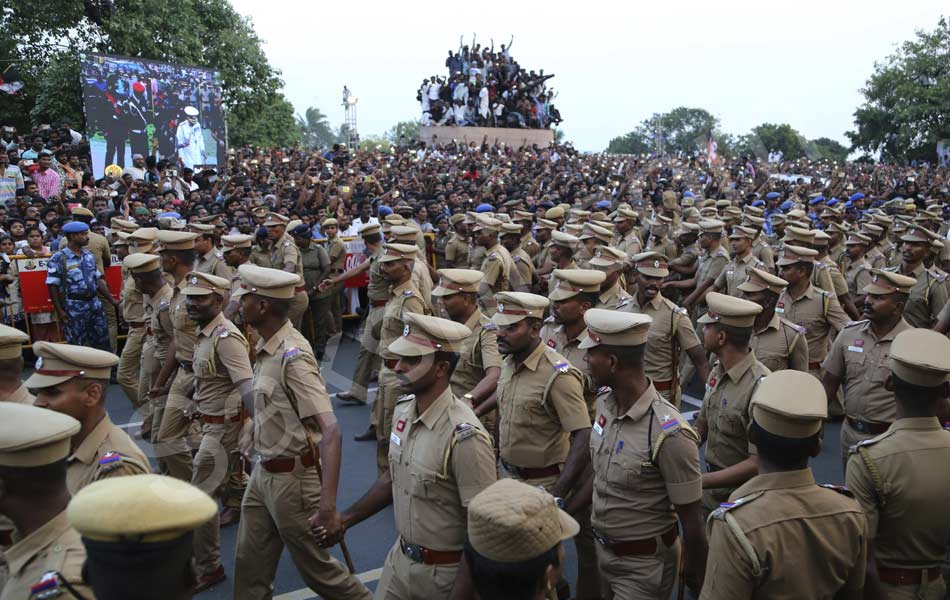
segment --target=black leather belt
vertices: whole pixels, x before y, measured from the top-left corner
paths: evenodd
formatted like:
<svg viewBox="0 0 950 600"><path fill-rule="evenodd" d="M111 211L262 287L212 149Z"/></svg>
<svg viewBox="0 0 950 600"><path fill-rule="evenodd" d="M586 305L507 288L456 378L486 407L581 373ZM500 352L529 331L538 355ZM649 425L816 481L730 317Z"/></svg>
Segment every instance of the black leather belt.
<svg viewBox="0 0 950 600"><path fill-rule="evenodd" d="M887 431L892 424L888 423L872 422L856 419L849 416L847 419L848 424L855 430L860 433L870 435L879 435Z"/></svg>
<svg viewBox="0 0 950 600"><path fill-rule="evenodd" d="M66 298L72 300L90 300L94 299L97 295L96 293L80 295L78 294L68 294L67 292Z"/></svg>

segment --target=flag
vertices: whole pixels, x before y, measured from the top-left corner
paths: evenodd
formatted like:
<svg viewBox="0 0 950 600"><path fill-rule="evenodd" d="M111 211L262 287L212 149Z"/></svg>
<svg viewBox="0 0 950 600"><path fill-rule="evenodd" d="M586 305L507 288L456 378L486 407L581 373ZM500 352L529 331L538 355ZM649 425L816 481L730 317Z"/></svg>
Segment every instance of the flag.
<svg viewBox="0 0 950 600"><path fill-rule="evenodd" d="M714 139L711 134L708 139L707 148L707 158L710 163L718 162L718 144Z"/></svg>
<svg viewBox="0 0 950 600"><path fill-rule="evenodd" d="M8 94L13 95L17 93L25 85L17 70L11 65L0 74L0 90Z"/></svg>

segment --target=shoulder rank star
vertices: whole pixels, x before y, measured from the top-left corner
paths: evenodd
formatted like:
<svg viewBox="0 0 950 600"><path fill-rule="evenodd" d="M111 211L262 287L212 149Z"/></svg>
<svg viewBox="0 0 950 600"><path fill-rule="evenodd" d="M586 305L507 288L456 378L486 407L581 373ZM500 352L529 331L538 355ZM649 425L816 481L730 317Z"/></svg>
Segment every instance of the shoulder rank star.
<svg viewBox="0 0 950 600"><path fill-rule="evenodd" d="M406 290L403 292L404 296L408 297L413 295L413 291L411 290Z"/></svg>
<svg viewBox="0 0 950 600"><path fill-rule="evenodd" d="M675 418L668 414L663 416L662 423L662 429L668 432L674 430L678 427L679 423Z"/></svg>
<svg viewBox="0 0 950 600"><path fill-rule="evenodd" d="M59 577L57 571L47 571L37 583L31 586L30 591L30 598L45 599L55 598L62 595L62 591L59 588Z"/></svg>
<svg viewBox="0 0 950 600"><path fill-rule="evenodd" d="M568 371L570 367L569 363L565 361L566 362L561 362L554 365L554 368L559 371L559 372L564 373Z"/></svg>

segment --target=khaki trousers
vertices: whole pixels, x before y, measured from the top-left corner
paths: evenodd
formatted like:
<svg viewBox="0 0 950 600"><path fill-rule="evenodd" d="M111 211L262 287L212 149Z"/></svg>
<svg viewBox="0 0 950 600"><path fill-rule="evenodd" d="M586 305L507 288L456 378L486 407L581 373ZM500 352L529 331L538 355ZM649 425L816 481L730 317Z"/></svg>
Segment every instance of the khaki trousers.
<svg viewBox="0 0 950 600"><path fill-rule="evenodd" d="M429 600L449 597L454 586L459 564L429 565L412 561L401 550L398 540L391 549L384 562L382 574L374 596L374 600Z"/></svg>
<svg viewBox="0 0 950 600"><path fill-rule="evenodd" d="M240 423L230 421L223 424L205 423L202 428L202 436L200 445L194 458L191 483L215 499L233 471L232 454L230 450L236 447L240 431ZM213 571L221 564L220 539L220 521L217 512L210 520L195 531L193 540L195 565L199 576Z"/></svg>
<svg viewBox="0 0 950 600"><path fill-rule="evenodd" d="M294 296L290 301L289 312L288 316L295 329L301 331L303 316L307 310L309 305L309 295L304 291L296 292Z"/></svg>
<svg viewBox="0 0 950 600"><path fill-rule="evenodd" d="M292 472L284 473L269 473L259 464L255 465L242 504L242 516L239 526L236 553L234 591L234 600L271 600L278 562L285 545L305 584L323 598L338 600L369 600L373 595L345 566L316 544L308 520L319 508L321 485L315 469L302 467L299 463Z"/></svg>
<svg viewBox="0 0 950 600"><path fill-rule="evenodd" d="M885 583L881 583L884 593L884 597L888 600L944 600L947 595L947 585L942 575L936 579L928 581L923 581L918 584L902 585L898 586Z"/></svg>
<svg viewBox="0 0 950 600"><path fill-rule="evenodd" d="M596 543L596 556L600 574L601 596L606 600L668 600L671 596L676 582L678 562L680 554L680 542L678 538L671 546L667 547L659 540L659 547L654 555L642 556L617 556L600 544Z"/></svg>
<svg viewBox="0 0 950 600"><path fill-rule="evenodd" d="M156 452L161 463L164 463L166 473L170 476L188 482L192 481L192 457L188 441L194 422L185 416L185 411L192 402L191 397L194 391L194 372L179 368L168 394L158 431Z"/></svg>
<svg viewBox="0 0 950 600"><path fill-rule="evenodd" d="M374 403L374 411L377 416L376 425L377 447L377 471L379 475L389 470L388 453L390 436L392 429L392 419L397 398L401 395L398 379L392 370L383 365L380 371L377 391Z"/></svg>
<svg viewBox="0 0 950 600"><path fill-rule="evenodd" d="M142 350L145 337L145 327L130 328L119 362L117 372L117 381L129 399L134 409L139 410L144 403L144 396L140 396L139 376L141 361Z"/></svg>

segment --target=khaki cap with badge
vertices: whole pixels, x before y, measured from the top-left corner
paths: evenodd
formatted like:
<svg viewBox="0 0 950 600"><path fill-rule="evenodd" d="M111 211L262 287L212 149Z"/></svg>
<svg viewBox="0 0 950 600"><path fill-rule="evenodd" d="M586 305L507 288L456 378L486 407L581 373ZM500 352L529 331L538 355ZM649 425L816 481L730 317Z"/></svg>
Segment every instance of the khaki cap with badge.
<svg viewBox="0 0 950 600"><path fill-rule="evenodd" d="M502 236L512 235L516 235L520 237L522 234L522 226L517 223L502 223L500 227Z"/></svg>
<svg viewBox="0 0 950 600"><path fill-rule="evenodd" d="M127 268L131 273L136 274L145 273L160 269L161 265L161 259L158 255L143 253L138 253L127 256L123 261L123 266Z"/></svg>
<svg viewBox="0 0 950 600"><path fill-rule="evenodd" d="M561 542L575 537L580 529L576 520L558 507L555 498L547 492L517 480L508 478L501 479L484 489L469 502L467 520L467 538L473 549L481 556L497 562L519 562L538 557L549 551Z"/></svg>
<svg viewBox="0 0 950 600"><path fill-rule="evenodd" d="M132 233L140 227L134 222L114 217L110 221L110 228L125 233Z"/></svg>
<svg viewBox="0 0 950 600"><path fill-rule="evenodd" d="M620 206L617 210L613 218L613 221L622 221L626 220L639 221L639 215L635 211L630 208L626 206Z"/></svg>
<svg viewBox="0 0 950 600"><path fill-rule="evenodd" d="M181 291L182 294L190 296L208 295L214 293L224 296L230 291L230 282L223 278L210 274L194 271L186 274L187 285Z"/></svg>
<svg viewBox="0 0 950 600"><path fill-rule="evenodd" d="M301 279L298 274L276 269L267 268L247 263L239 266L238 271L241 281L241 287L231 297L236 298L250 293L265 297L279 299L290 299L294 297L295 290L301 283Z"/></svg>
<svg viewBox="0 0 950 600"><path fill-rule="evenodd" d="M274 212L268 212L265 220L263 224L264 227L277 226L286 226L290 221L289 217L284 216Z"/></svg>
<svg viewBox="0 0 950 600"><path fill-rule="evenodd" d="M873 242L870 238L860 233L856 232L851 232L848 237L845 243L847 245L863 245L868 246Z"/></svg>
<svg viewBox="0 0 950 600"><path fill-rule="evenodd" d="M555 230L552 233L552 241L554 245L561 246L573 250L575 249L580 240L576 237L570 234Z"/></svg>
<svg viewBox="0 0 950 600"><path fill-rule="evenodd" d="M609 272L622 269L628 257L626 253L612 246L600 246L595 250L593 258L589 262L589 266Z"/></svg>
<svg viewBox="0 0 950 600"><path fill-rule="evenodd" d="M71 453L71 439L81 428L79 421L65 414L31 405L11 402L0 402L0 466L11 467L38 467L53 464L66 459Z"/></svg>
<svg viewBox="0 0 950 600"><path fill-rule="evenodd" d="M466 325L438 317L405 312L404 317L405 323L402 336L390 343L387 350L391 353L400 356L422 356L440 352L460 352L465 345L465 341L472 332Z"/></svg>
<svg viewBox="0 0 950 600"><path fill-rule="evenodd" d="M125 246L129 246L128 236L131 234L120 231L115 232L116 239L111 243L112 247Z"/></svg>
<svg viewBox="0 0 950 600"><path fill-rule="evenodd" d="M730 239L749 239L751 240L755 238L758 232L754 229L737 225L733 227L732 231L729 236Z"/></svg>
<svg viewBox="0 0 950 600"><path fill-rule="evenodd" d="M762 291L767 289L777 294L781 294L788 285L787 281L768 272L751 266L748 270L748 279L737 287L737 290L745 292L755 292Z"/></svg>
<svg viewBox="0 0 950 600"><path fill-rule="evenodd" d="M897 273L878 269L872 269L871 273L871 282L864 287L863 291L869 294L876 295L885 295L897 292L909 294L917 280L914 278Z"/></svg>
<svg viewBox="0 0 950 600"><path fill-rule="evenodd" d="M565 211L563 207L559 206L555 206L545 211L545 218L549 220L559 219L564 217Z"/></svg>
<svg viewBox="0 0 950 600"><path fill-rule="evenodd" d="M391 244L387 243L383 245L383 252L381 256L378 260L381 262L389 262L406 259L412 260L418 255L418 246L395 243Z"/></svg>
<svg viewBox="0 0 950 600"><path fill-rule="evenodd" d="M814 263L815 259L819 254L816 250L786 244L783 247L783 252L781 257L775 263L780 266L794 264L800 262Z"/></svg>
<svg viewBox="0 0 950 600"><path fill-rule="evenodd" d="M497 304L496 313L491 319L496 326L506 326L515 324L527 318L543 319L545 310L550 303L549 299L539 295L523 292L501 292L494 295L494 299Z"/></svg>
<svg viewBox="0 0 950 600"><path fill-rule="evenodd" d="M557 230L557 223L548 219L538 218L536 224L536 229L540 229Z"/></svg>
<svg viewBox="0 0 950 600"><path fill-rule="evenodd" d="M168 541L182 537L210 520L217 510L217 503L204 492L187 482L158 474L141 474L100 480L85 487L70 501L67 514L71 525L86 539L101 542L119 542L143 544Z"/></svg>
<svg viewBox="0 0 950 600"><path fill-rule="evenodd" d="M0 360L21 358L23 350L22 345L30 342L30 337L24 332L18 329L6 325L0 324Z"/></svg>
<svg viewBox="0 0 950 600"><path fill-rule="evenodd" d="M409 242L413 245L415 245L417 230L408 226L396 225L389 228L394 242Z"/></svg>
<svg viewBox="0 0 950 600"><path fill-rule="evenodd" d="M586 349L601 345L616 346L638 346L646 343L650 327L653 320L648 314L620 312L603 309L589 309L583 317L588 330L588 337L579 343L579 348Z"/></svg>
<svg viewBox="0 0 950 600"><path fill-rule="evenodd" d="M157 240L161 245L160 250L194 250L194 240L198 237L198 234L190 232L162 230L158 232Z"/></svg>
<svg viewBox="0 0 950 600"><path fill-rule="evenodd" d="M699 225L703 235L721 235L725 224L722 220L714 219L709 219L707 220L700 220Z"/></svg>
<svg viewBox="0 0 950 600"><path fill-rule="evenodd" d="M800 242L809 244L813 244L815 240L815 235L816 231L795 226L789 226L786 230L783 240L785 243L794 242Z"/></svg>
<svg viewBox="0 0 950 600"><path fill-rule="evenodd" d="M454 226L466 219L466 215L462 213L457 213L450 216L449 219L450 224ZM362 229L360 231L362 234Z"/></svg>
<svg viewBox="0 0 950 600"><path fill-rule="evenodd" d="M657 252L644 252L633 256L632 260L637 271L649 277L666 277L669 273L668 266L669 260L667 256Z"/></svg>
<svg viewBox="0 0 950 600"><path fill-rule="evenodd" d="M889 367L894 374L902 380L910 384L922 387L939 387L947 381L950 374L950 339L934 331L920 328L912 328L898 333L891 345L888 360Z"/></svg>
<svg viewBox="0 0 950 600"><path fill-rule="evenodd" d="M580 240L591 239L593 238L608 244L612 241L613 233L609 230L603 227L589 223L585 223L582 232L579 238Z"/></svg>
<svg viewBox="0 0 950 600"><path fill-rule="evenodd" d="M247 234L234 234L221 236L222 250L224 253L234 249L243 248L250 248L253 246L254 236Z"/></svg>
<svg viewBox="0 0 950 600"><path fill-rule="evenodd" d="M158 238L159 232L159 228L149 227L140 228L129 234L127 239L132 247L138 251L151 251L152 247Z"/></svg>
<svg viewBox="0 0 950 600"><path fill-rule="evenodd" d="M827 246L830 242L830 236L822 230L814 230L814 245L821 247Z"/></svg>
<svg viewBox="0 0 950 600"><path fill-rule="evenodd" d="M665 233L673 222L671 218L666 217L662 215L657 215L651 225L650 230L652 234L660 235Z"/></svg>
<svg viewBox="0 0 950 600"><path fill-rule="evenodd" d="M771 434L787 438L800 439L809 438L820 431L827 416L827 396L821 383L813 376L805 372L789 369L775 372L760 380L750 402L752 418L758 425Z"/></svg>
<svg viewBox="0 0 950 600"><path fill-rule="evenodd" d="M468 269L441 269L437 271L440 277L438 284L430 293L434 296L441 297L451 295L462 292L469 293L478 293L480 284L484 277L484 273L480 271Z"/></svg>
<svg viewBox="0 0 950 600"><path fill-rule="evenodd" d="M534 221L534 215L533 213L520 210L515 210L513 214L512 221Z"/></svg>
<svg viewBox="0 0 950 600"><path fill-rule="evenodd" d="M88 209L84 207L76 206L71 209L70 213L74 216L79 216L94 217L95 215Z"/></svg>
<svg viewBox="0 0 950 600"><path fill-rule="evenodd" d="M483 214L479 214L474 225L473 231L489 230L490 231L500 231L502 223L503 222L493 217Z"/></svg>
<svg viewBox="0 0 950 600"><path fill-rule="evenodd" d="M32 375L23 384L30 389L37 389L55 386L77 377L110 380L111 368L119 363L119 357L106 351L80 346L39 341L33 344L33 352L38 358Z"/></svg>
<svg viewBox="0 0 950 600"><path fill-rule="evenodd" d="M916 225L908 228L907 232L902 235L899 239L905 242L930 243L935 239L939 239L936 234L925 228Z"/></svg>
<svg viewBox="0 0 950 600"><path fill-rule="evenodd" d="M696 322L704 324L718 324L736 327L753 327L756 315L763 310L759 304L743 299L715 292L709 292L706 297L706 302L708 306L708 312L699 318Z"/></svg>
<svg viewBox="0 0 950 600"><path fill-rule="evenodd" d="M364 238L374 234L381 234L381 225L377 223L371 223L362 226L359 230L359 235Z"/></svg>
<svg viewBox="0 0 950 600"><path fill-rule="evenodd" d="M581 293L600 293L600 287L606 278L606 273L598 270L580 269L553 269L551 276L556 280L549 294L550 301L562 301L573 297Z"/></svg>
<svg viewBox="0 0 950 600"><path fill-rule="evenodd" d="M200 235L210 234L214 232L215 228L214 225L195 222L196 223L190 223L186 226L194 232Z"/></svg>

